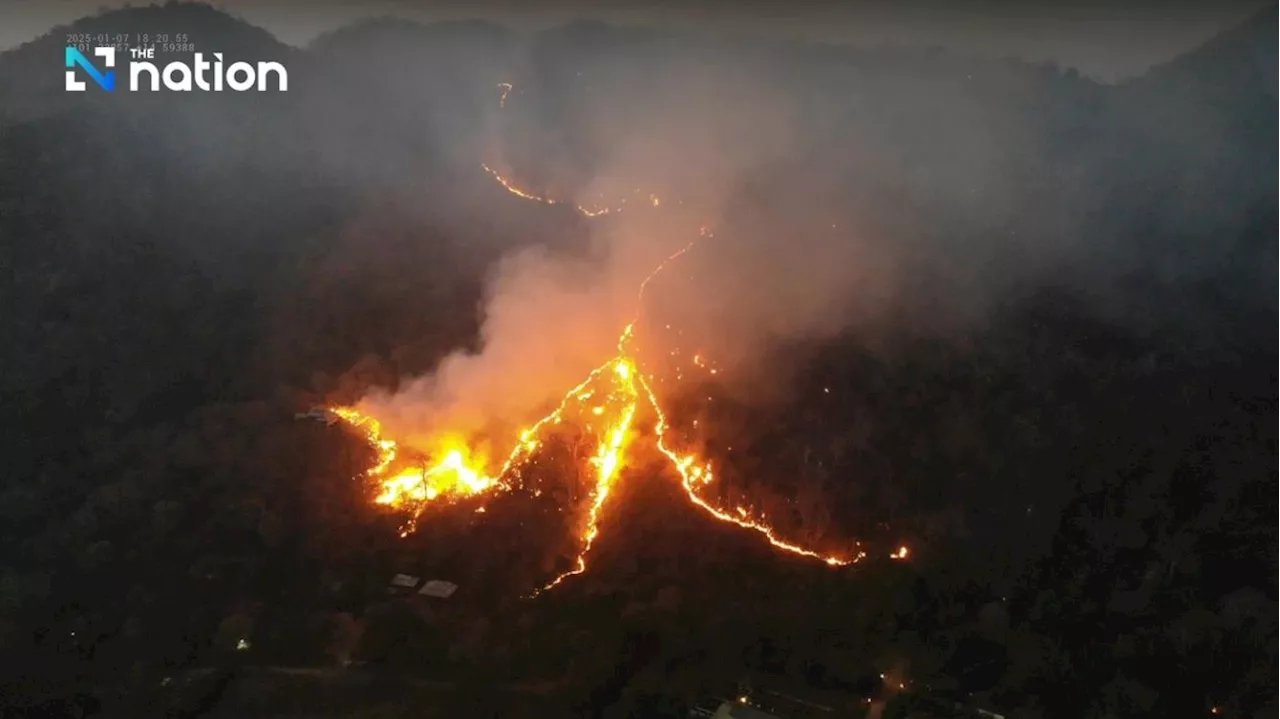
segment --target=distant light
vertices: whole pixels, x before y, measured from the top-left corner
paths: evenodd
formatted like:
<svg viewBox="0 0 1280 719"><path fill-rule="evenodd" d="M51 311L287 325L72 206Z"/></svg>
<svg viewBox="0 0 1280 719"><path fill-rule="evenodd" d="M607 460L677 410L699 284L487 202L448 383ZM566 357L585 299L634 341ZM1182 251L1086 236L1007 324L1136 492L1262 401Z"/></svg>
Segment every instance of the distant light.
<svg viewBox="0 0 1280 719"><path fill-rule="evenodd" d="M245 651L250 649L250 643L246 638L242 638L237 641L236 650L239 651Z"/></svg>
<svg viewBox="0 0 1280 719"><path fill-rule="evenodd" d="M748 697L744 695L739 697L739 702L743 704L749 703L748 702Z"/></svg>

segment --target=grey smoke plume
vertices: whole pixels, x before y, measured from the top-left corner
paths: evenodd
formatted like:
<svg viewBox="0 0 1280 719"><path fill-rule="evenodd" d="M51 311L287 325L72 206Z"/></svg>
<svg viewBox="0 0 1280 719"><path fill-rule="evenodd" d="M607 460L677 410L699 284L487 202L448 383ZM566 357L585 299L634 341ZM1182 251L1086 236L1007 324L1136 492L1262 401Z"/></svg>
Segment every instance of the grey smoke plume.
<svg viewBox="0 0 1280 719"><path fill-rule="evenodd" d="M650 370L670 369L698 353L721 369L723 380L759 378L758 358L777 340L821 338L886 322L954 326L978 321L1011 293L1044 281L1073 282L1098 269L1115 274L1122 260L1097 213L1124 200L1095 181L1109 174L1115 147L1074 138L1101 89L1076 77L1014 63L967 61L936 54L887 53L854 61L829 61L725 43L702 46L674 41L594 50L570 80L543 69L537 80L510 79L518 85L500 119L477 123L501 134L480 144L504 156L484 159L521 177L542 179L531 191L571 204L625 208L589 221L591 246L585 254L521 247L499 264L487 288L480 349L451 355L431 374L365 401L401 437L427 434L443 429L483 432L495 425L524 425L611 354L616 335L636 311L636 288L660 261L710 228L715 237L702 241L650 285L637 345ZM1109 122L1141 123L1142 107L1115 104ZM556 152L517 152L512 137Z"/></svg>
<svg viewBox="0 0 1280 719"><path fill-rule="evenodd" d="M603 204L621 210L590 220L592 247L586 256L557 254L538 247L515 250L498 265L488 285L479 350L454 352L430 374L405 383L396 394L373 394L363 402L398 437L423 439L439 432L484 433L529 422L595 366L612 357L619 332L637 311L637 291L646 276L667 256L694 241L694 248L664 271L649 288L636 344L646 364L656 369L699 353L728 370L770 336L799 336L835 332L849 324L848 306L854 294L882 291L881 262L857 236L857 228L830 198L814 200L818 183L791 193L762 214L773 219L720 232L752 177L794 157L800 146L796 104L767 82L731 69L710 67L587 107L584 143L603 149L593 176L571 196L588 208ZM705 228L715 236L699 239Z"/></svg>

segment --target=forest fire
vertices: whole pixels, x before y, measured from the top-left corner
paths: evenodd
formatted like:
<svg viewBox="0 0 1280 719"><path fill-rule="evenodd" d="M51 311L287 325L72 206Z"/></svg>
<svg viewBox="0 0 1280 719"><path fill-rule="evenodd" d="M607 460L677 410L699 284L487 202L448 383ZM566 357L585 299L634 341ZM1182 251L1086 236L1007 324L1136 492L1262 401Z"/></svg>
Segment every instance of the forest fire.
<svg viewBox="0 0 1280 719"><path fill-rule="evenodd" d="M595 437L597 451L590 461L596 471L590 506L580 537L580 549L571 568L544 585L542 592L587 569L586 558L600 531L602 510L625 459L625 452L642 399L656 414L655 432L657 445L681 476L681 484L689 501L717 520L759 533L774 547L788 553L819 560L831 566L845 566L865 558L865 551L846 557L826 554L780 539L775 529L740 505L729 511L715 506L700 493L716 479L709 463L692 453L682 454L670 446L667 438L669 422L651 385L628 350L648 283L670 263L694 247L692 243L664 260L639 286L636 318L625 327L617 342L618 354L591 372L584 381L566 393L557 408L520 434L520 440L499 470L492 476L484 474L483 463L468 457L465 447L447 442L431 456L443 456L437 463L386 475L399 456L397 443L384 437L379 422L350 408L337 408L332 411L363 432L371 445L379 451L378 461L365 474L381 486L376 502L404 509L420 509L430 502L512 489L506 479L543 444L538 435L545 428L566 421L566 409L573 403L590 404L580 427ZM407 534L414 527L411 521L402 531Z"/></svg>
<svg viewBox="0 0 1280 719"><path fill-rule="evenodd" d="M670 264L693 248L693 242L663 260L638 286L635 315L618 337L616 355L590 372L582 382L565 393L557 408L520 433L518 442L495 474L486 474L484 458L472 456L461 440L443 440L425 456L439 459L390 474L392 466L403 463L398 443L384 436L379 421L352 408L336 408L331 411L362 432L379 454L376 463L364 474L379 486L376 503L412 511L415 517L402 529L402 535L412 532L417 517L428 503L509 490L522 484L519 469L542 445L542 430L567 422L569 406L582 405L586 410L574 424L594 437L596 450L590 461L595 473L589 509L579 537L579 550L570 569L554 577L538 591L544 591L587 569L587 556L601 530L603 508L626 460L625 454L642 401L650 406L656 418L654 429L657 447L678 472L688 500L716 520L761 534L775 549L835 566L847 566L866 557L861 549L850 556L828 555L779 538L775 529L742 505L728 510L714 505L703 493L716 480L710 462L672 447L668 438L670 423L650 380L644 374L629 347L642 312L645 292L650 282ZM481 167L510 193L522 198L550 205L562 203L525 190L484 163ZM581 214L591 217L610 212L574 206ZM503 83L502 106L512 86ZM907 557L903 546L893 555L897 560ZM647 198L653 208L661 204L656 195ZM696 366L706 367L701 355L694 356ZM704 227L700 237L712 237Z"/></svg>
<svg viewBox="0 0 1280 719"><path fill-rule="evenodd" d="M378 504L399 508L420 506L432 501L479 494L507 488L498 477L486 476L481 468L485 465L483 459L472 456L464 443L458 440L442 439L431 456L443 457L433 465L410 466L390 475L390 471L401 455L398 442L386 438L378 421L351 408L331 408L332 412L365 435L368 442L377 452L377 461L365 472L365 476L376 482L380 490L374 500ZM403 535L413 530L412 521L401 530ZM516 450L524 448L522 443Z"/></svg>
<svg viewBox="0 0 1280 719"><path fill-rule="evenodd" d="M511 180L494 169L486 163L481 163L481 168L497 181L502 187L512 194L522 198L549 205L558 205L567 204L560 201L535 194L521 188ZM574 210L585 217L592 218L610 213L613 209L608 207L592 209L581 205L573 205ZM651 196L651 202L657 207L657 199Z"/></svg>

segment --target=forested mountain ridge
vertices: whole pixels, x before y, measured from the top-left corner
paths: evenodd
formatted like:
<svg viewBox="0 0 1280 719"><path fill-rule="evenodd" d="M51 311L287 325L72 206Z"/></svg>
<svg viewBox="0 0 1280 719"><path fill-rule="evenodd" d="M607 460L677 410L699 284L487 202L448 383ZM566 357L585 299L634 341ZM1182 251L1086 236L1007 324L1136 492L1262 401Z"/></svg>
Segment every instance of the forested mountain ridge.
<svg viewBox="0 0 1280 719"><path fill-rule="evenodd" d="M0 444L8 466L1 499L0 646L23 672L0 692L36 712L81 692L124 716L169 700L156 686L181 667L222 662L247 621L258 663L315 663L354 657L478 682L484 676L580 678L554 701L577 707L628 640L588 626L595 615L662 637L666 648L610 699L618 717L666 692L681 701L744 670L855 693L887 663L904 663L917 683L981 693L1014 716L1169 716L1222 706L1234 716L1275 715L1276 283L1275 66L1275 8L1135 81L1107 87L1058 68L920 52L761 44L581 23L526 37L492 25L373 22L342 29L297 50L210 6L183 3L102 13L0 55L0 300L10 341L0 353ZM763 226L801 232L787 203L827 195L883 233L903 269L894 305L863 330L783 349L799 385L789 398L754 405L729 395L707 420L709 446L734 446L729 478L814 539L909 535L920 555L908 566L879 562L837 573L791 564L671 509L659 482L633 490L644 508L600 545L599 574L538 605L473 596L474 610L410 611L386 601L383 585L392 571L447 571L489 588L562 560L559 545L534 550L501 531L546 506L495 508L492 528L446 518L406 543L349 480L367 460L358 441L292 422L293 411L420 375L452 349L477 343L478 309L496 258L521 245L591 252L589 223L564 207L529 203L496 187L478 163L503 161L530 185L572 198L604 170L649 166L614 149L655 121L645 107L673 108L671 128L703 119L695 90L722 86L733 107L787 106L785 140L742 167L728 162L723 235ZM64 93L61 53L65 33L188 32L199 48L287 64L291 91L280 95ZM769 140L746 114L706 135L671 138L681 146ZM682 168L653 175L694 198L708 175ZM499 81L515 85L499 109Z"/></svg>

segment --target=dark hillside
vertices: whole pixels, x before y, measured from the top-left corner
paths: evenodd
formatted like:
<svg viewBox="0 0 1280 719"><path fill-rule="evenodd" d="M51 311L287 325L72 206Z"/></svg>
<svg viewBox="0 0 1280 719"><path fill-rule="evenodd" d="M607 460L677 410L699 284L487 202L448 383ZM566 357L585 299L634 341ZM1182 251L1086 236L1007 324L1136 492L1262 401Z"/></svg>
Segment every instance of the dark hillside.
<svg viewBox="0 0 1280 719"><path fill-rule="evenodd" d="M1277 251L1275 8L1133 81L1106 87L1059 68L924 49L876 50L744 41L582 22L527 35L484 22L425 25L386 18L339 29L298 50L207 4L175 3L99 13L0 55L0 301L8 341L0 352L0 658L0 716L291 716L683 716L690 706L750 685L887 718L960 702L1017 717L1275 716ZM529 590L573 565L593 474L576 434L563 427L533 468L554 487L433 507L410 537L359 478L375 459L360 436L294 414L408 386L453 353L485 347L489 301L506 289L507 310L535 308L544 284L564 280L552 317L514 315L535 340L602 309L590 282L635 270L640 251L612 258L610 241L676 247L686 213L716 232L663 281L702 283L719 314L652 287L642 341L701 312L710 330L759 335L749 382L707 377L663 396L676 434L717 466L712 500L761 512L790 540L866 561L836 569L770 548L758 535L714 520L688 502L669 463L653 449L654 416L643 408L586 572L531 600ZM288 93L64 93L59 59L67 33L186 33L199 50L287 64ZM835 276L854 287L793 332L776 320ZM400 572L458 582L455 599L436 600L387 589ZM612 214L588 219L573 204L619 188L638 201ZM515 258L576 270L509 288ZM508 193L480 164L510 175L544 202ZM537 347L510 349L517 378Z"/></svg>

